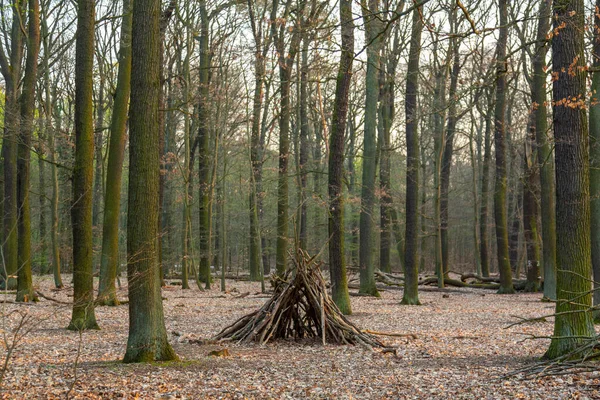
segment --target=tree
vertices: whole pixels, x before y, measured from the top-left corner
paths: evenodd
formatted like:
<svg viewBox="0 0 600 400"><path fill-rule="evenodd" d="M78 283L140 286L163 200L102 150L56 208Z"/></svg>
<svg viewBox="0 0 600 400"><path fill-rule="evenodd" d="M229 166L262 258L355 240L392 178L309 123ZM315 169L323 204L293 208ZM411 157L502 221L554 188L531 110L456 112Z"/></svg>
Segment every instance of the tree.
<svg viewBox="0 0 600 400"><path fill-rule="evenodd" d="M17 227L18 219L17 194L17 154L18 150L17 141L20 124L20 116L18 100L19 96L19 82L21 78L21 67L23 55L23 34L21 23L24 19L25 0L18 0L11 4L12 10L12 19L10 37L10 51L8 58L2 46L0 53L0 65L5 84L4 125L4 133L2 145L3 168L4 176L3 227L3 266L2 270L3 286L9 289L17 289L18 254L18 231Z"/></svg>
<svg viewBox="0 0 600 400"><path fill-rule="evenodd" d="M497 251L498 266L500 274L500 288L498 292L504 294L514 293L508 245L508 228L506 204L507 179L506 166L506 76L508 66L506 52L508 34L507 17L507 0L499 0L499 9L500 21L499 36L496 48L496 100L494 116L494 136L495 146L496 168L494 199L494 213L496 225Z"/></svg>
<svg viewBox="0 0 600 400"><path fill-rule="evenodd" d="M600 305L600 196L600 85L600 70L593 71L592 80L589 119L590 151L590 172L591 226L591 251L594 285L593 302L594 306ZM597 27L600 27L600 1L597 1L594 22L594 38L592 54L593 65L595 69L600 69L600 32ZM600 322L600 309L594 310L594 318L595 322Z"/></svg>
<svg viewBox="0 0 600 400"><path fill-rule="evenodd" d="M550 26L551 0L542 0L540 4L537 37L538 44L536 48L533 69L532 101L535 108L535 122L538 164L539 166L541 203L544 283L544 297L551 299L556 299L556 243L555 194L554 165L549 137L547 110L546 77L546 58L548 46L546 39Z"/></svg>
<svg viewBox="0 0 600 400"><path fill-rule="evenodd" d="M330 146L328 178L329 198L329 266L332 285L332 298L342 313L348 315L352 313L347 283L344 247L344 222L343 218L344 210L343 188L344 136L346 128L348 109L348 99L352 75L352 66L354 55L354 25L352 19L352 0L340 0L340 14L342 41L342 46L336 85L336 95L330 137Z"/></svg>
<svg viewBox="0 0 600 400"><path fill-rule="evenodd" d="M362 0L361 3L366 32L367 50L367 68L365 80L365 98L362 181L360 219L359 223L360 229L359 265L360 273L360 293L379 297L374 278L374 218L373 211L375 200L375 183L377 159L377 146L376 139L378 100L379 96L379 76L381 43L380 35L382 31L381 22L379 18L379 0L366 0Z"/></svg>
<svg viewBox="0 0 600 400"><path fill-rule="evenodd" d="M295 26L291 28L293 32L291 37L288 51L286 51L285 41L286 23L281 23L278 30L276 24L272 24L272 32L278 55L280 82L280 104L279 127L279 159L278 182L277 213L277 240L276 263L277 274L283 276L287 266L288 222L289 195L288 190L288 170L290 147L290 116L291 112L290 97L291 78L295 57L299 50L301 34L300 23L306 3L305 1L301 1L297 10ZM283 17L284 21L288 17L292 0L288 0ZM274 1L273 7L277 7L277 1Z"/></svg>
<svg viewBox="0 0 600 400"><path fill-rule="evenodd" d="M209 40L209 18L205 0L200 0L201 32L199 38L200 63L198 112L199 122L198 134L199 182L199 225L200 255L198 280L205 283L206 288L210 288L211 278L211 272L210 268L211 258L212 212L212 196L213 188L211 182L211 158L209 121L210 117L209 98L210 59Z"/></svg>
<svg viewBox="0 0 600 400"><path fill-rule="evenodd" d="M56 137L59 131L59 126L53 126L52 120L54 107L56 102L56 98L52 99L49 60L51 51L50 34L47 22L47 10L43 6L41 10L42 15L41 22L41 26L44 50L44 55L42 63L42 68L44 76L44 92L45 124L45 129L48 141L51 176L52 197L51 198L51 227L50 232L51 236L52 260L52 266L55 288L63 288L62 278L60 270L60 254L58 233L59 227L59 192L58 169L56 161Z"/></svg>
<svg viewBox="0 0 600 400"><path fill-rule="evenodd" d="M404 257L405 279L405 289L403 295L402 304L413 305L420 304L418 297L418 277L419 265L418 248L419 232L418 228L419 208L419 159L420 155L419 144L417 99L418 95L419 63L421 44L421 36L423 25L421 18L421 8L417 7L413 12L412 27L406 85L405 104L407 155L406 201L405 253Z"/></svg>
<svg viewBox="0 0 600 400"><path fill-rule="evenodd" d="M73 281L74 289L72 318L68 328L72 330L99 329L94 311L93 274L93 245L92 224L94 137L92 92L93 86L95 0L78 0L76 44L75 77L75 162L73 168L73 200L71 211L73 241Z"/></svg>
<svg viewBox="0 0 600 400"><path fill-rule="evenodd" d="M119 263L119 220L121 200L121 190L122 170L125 151L127 124L127 114L130 90L131 72L131 35L132 13L131 0L123 0L123 12L121 32L121 38L117 84L111 121L111 129L107 169L107 179L104 203L104 214L99 287L98 292L98 303L106 305L118 305L118 300L116 296L115 282Z"/></svg>
<svg viewBox="0 0 600 400"><path fill-rule="evenodd" d="M124 363L175 360L177 356L168 342L164 319L160 285L160 268L158 260L158 200L160 160L159 153L159 97L161 88L160 75L160 0L136 0L132 18L132 40L131 95L129 115L130 126L128 207L127 226L127 272L129 287L129 333Z"/></svg>
<svg viewBox="0 0 600 400"><path fill-rule="evenodd" d="M554 2L553 14L552 63L553 87L553 116L555 144L555 152L557 251L557 296L554 335L545 356L551 359L571 353L579 346L596 339L590 308L592 303L590 276L591 272L589 148L586 115L586 79L584 49L584 32L581 28L585 22L584 0L573 0L567 3Z"/></svg>
<svg viewBox="0 0 600 400"><path fill-rule="evenodd" d="M29 0L28 7L28 20L27 53L22 94L20 99L21 117L21 122L18 146L17 175L17 202L19 211L18 216L18 267L17 301L37 301L38 299L32 285L31 256L31 221L30 198L30 167L31 147L33 132L33 125L35 106L35 87L37 76L37 69L40 44L40 37L39 4L38 0Z"/></svg>

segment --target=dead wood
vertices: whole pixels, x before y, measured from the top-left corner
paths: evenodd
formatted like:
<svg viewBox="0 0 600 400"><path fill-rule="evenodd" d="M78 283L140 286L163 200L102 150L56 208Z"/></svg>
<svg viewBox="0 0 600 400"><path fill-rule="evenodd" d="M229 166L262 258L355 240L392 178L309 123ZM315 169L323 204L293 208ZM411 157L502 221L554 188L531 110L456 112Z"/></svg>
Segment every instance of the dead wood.
<svg viewBox="0 0 600 400"><path fill-rule="evenodd" d="M412 339L416 339L418 338L416 334L410 333L399 333L385 332L381 332L370 330L366 329L368 330L363 330L363 332L374 335L386 336L393 337L407 337Z"/></svg>
<svg viewBox="0 0 600 400"><path fill-rule="evenodd" d="M253 341L263 344L276 339L292 339L314 338L326 343L361 345L368 348L387 348L384 344L372 335L364 332L359 329L343 315L330 297L318 263L304 251L299 250L294 258L294 268L288 270L284 276L273 282L275 294L259 309L242 317L216 335L215 339L221 341L235 341L245 343Z"/></svg>
<svg viewBox="0 0 600 400"><path fill-rule="evenodd" d="M57 302L55 303L66 305L72 305L72 303L63 301L50 297L39 291L36 291L36 292L38 296L50 301Z"/></svg>

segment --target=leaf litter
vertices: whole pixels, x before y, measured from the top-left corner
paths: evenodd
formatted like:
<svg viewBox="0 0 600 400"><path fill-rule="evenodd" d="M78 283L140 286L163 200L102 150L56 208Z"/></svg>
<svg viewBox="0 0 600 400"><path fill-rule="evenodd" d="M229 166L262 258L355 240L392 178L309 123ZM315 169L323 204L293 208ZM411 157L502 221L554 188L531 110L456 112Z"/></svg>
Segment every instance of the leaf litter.
<svg viewBox="0 0 600 400"><path fill-rule="evenodd" d="M61 399L66 397L84 399L361 399L600 399L600 370L564 376L538 378L533 380L503 379L503 375L539 360L548 346L548 340L531 338L552 335L553 318L511 326L522 318L538 318L553 313L553 304L541 302L541 294L498 295L488 290L467 288L447 290L424 290L419 293L422 306L401 306L402 290L383 290L381 298L351 297L353 313L348 319L363 330L403 335L378 336L386 345L398 347L395 354L369 350L360 346L322 345L320 340L278 340L263 346L257 344L217 343L209 339L239 318L261 307L269 299L260 293L260 283L227 280L229 291L223 294L215 284L212 290L201 291L196 288L185 291L174 285L163 288L165 319L169 339L182 361L171 363L154 363L146 365L125 365L120 362L127 344L128 305L96 308L96 316L102 330L79 333L66 330L71 314L70 306L46 299L35 305L0 304L0 331L6 340L1 358L6 357L6 343L10 344L21 313L28 313L31 331L16 345L0 390L0 398ZM40 292L61 302L72 301L72 287L53 292L50 277L36 277L35 284ZM119 298L125 299L127 291L124 287L118 291ZM13 294L1 294L11 301ZM74 363L81 348L76 369Z"/></svg>

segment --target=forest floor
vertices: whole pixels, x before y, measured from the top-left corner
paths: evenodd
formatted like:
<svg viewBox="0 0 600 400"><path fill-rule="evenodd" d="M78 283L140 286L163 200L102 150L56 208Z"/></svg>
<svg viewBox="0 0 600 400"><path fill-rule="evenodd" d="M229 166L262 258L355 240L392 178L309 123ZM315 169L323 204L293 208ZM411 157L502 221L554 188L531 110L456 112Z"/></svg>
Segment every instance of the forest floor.
<svg viewBox="0 0 600 400"><path fill-rule="evenodd" d="M128 309L126 305L96 308L96 316L102 330L80 333L65 330L70 318L70 306L45 299L34 305L1 304L0 332L9 335L22 314L29 316L20 333L30 330L15 350L0 390L0 398L52 399L57 398L108 399L112 398L217 399L297 399L301 398L370 399L420 399L441 398L464 399L572 399L600 398L600 372L530 380L506 379L502 375L538 361L549 344L545 339L527 340L532 336L552 335L553 318L507 327L521 318L536 318L553 313L553 304L540 302L541 294L498 295L489 290L420 288L421 306L400 306L402 291L390 289L382 292L381 298L351 297L354 314L349 318L360 328L383 332L410 333L417 337L380 337L386 344L398 346L397 355L370 351L358 346L323 345L313 342L280 341L264 345L195 345L193 340L210 338L241 316L258 308L265 300L258 283L227 281L228 293L220 293L218 281L212 290L200 291L197 287L183 292L179 286L167 286L163 290L166 324L169 338L182 361L144 365L126 365L121 363L127 341ZM36 277L33 284L45 295L66 303L72 300L72 287L53 292L51 277ZM229 357L212 357L209 353L227 347ZM118 297L126 299L126 291L121 289ZM70 282L70 276L64 276L64 282Z"/></svg>

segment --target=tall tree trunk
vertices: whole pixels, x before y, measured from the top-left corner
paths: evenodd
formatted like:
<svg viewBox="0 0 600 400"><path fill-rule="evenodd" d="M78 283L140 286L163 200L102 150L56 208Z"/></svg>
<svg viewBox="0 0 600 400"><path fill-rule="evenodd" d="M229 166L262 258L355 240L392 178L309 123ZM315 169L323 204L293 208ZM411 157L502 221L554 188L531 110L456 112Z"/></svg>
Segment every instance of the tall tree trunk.
<svg viewBox="0 0 600 400"><path fill-rule="evenodd" d="M45 159L46 153L46 136L52 134L46 129L50 126L46 122L49 117L45 114L45 118L39 118L38 143L37 147L38 179L38 192L39 214L39 239L40 247L38 259L39 274L48 274L47 244L46 199L46 163ZM39 104L43 104L43 90L41 90L38 99Z"/></svg>
<svg viewBox="0 0 600 400"><path fill-rule="evenodd" d="M528 124L528 135L526 139L524 153L523 213L524 233L526 248L527 259L526 266L526 273L527 281L525 290L529 292L538 292L540 288L540 268L539 264L540 256L540 251L538 239L538 216L539 180L537 164L537 157L535 145L535 117L533 111L530 116L530 120Z"/></svg>
<svg viewBox="0 0 600 400"><path fill-rule="evenodd" d="M344 139L346 128L348 109L348 100L352 74L352 66L354 55L354 26L352 18L352 0L340 0L340 12L342 47L336 84L336 94L330 136L330 146L328 175L329 203L329 266L332 285L332 298L338 307L344 314L348 315L352 313L347 283L344 246L344 211L343 188Z"/></svg>
<svg viewBox="0 0 600 400"><path fill-rule="evenodd" d="M50 50L46 10L42 7L42 13L41 24L44 49L43 67L44 77L45 129L48 140L48 148L50 161L52 194L51 201L51 211L50 216L51 224L50 228L52 261L52 266L55 288L62 288L63 286L61 273L59 235L59 195L58 168L56 162L56 138L60 131L60 125L57 123L53 129L52 123L53 111L56 104L56 98L52 99L51 95L49 67ZM60 121L58 114L56 122Z"/></svg>
<svg viewBox="0 0 600 400"><path fill-rule="evenodd" d="M492 152L492 142L491 138L492 124L492 109L494 101L494 91L490 90L487 97L487 102L485 114L484 147L482 152L484 152L483 159L481 183L481 201L479 215L479 221L480 225L479 229L480 235L480 253L482 276L489 277L490 273L489 240L488 230L489 214L489 183Z"/></svg>
<svg viewBox="0 0 600 400"><path fill-rule="evenodd" d="M423 25L420 14L422 8L418 8L413 11L412 30L407 75L405 107L406 124L407 161L406 200L406 224L404 266L405 264L405 288L401 304L416 305L420 304L418 296L418 274L419 270L418 257L418 247L419 233L418 228L419 206L419 159L420 155L419 146L417 101L418 95L419 63L421 44L421 36Z"/></svg>
<svg viewBox="0 0 600 400"><path fill-rule="evenodd" d="M382 31L378 20L379 6L379 0L367 0L362 0L362 6L366 32L367 46L367 68L365 80L366 93L365 98L364 125L363 154L361 199L360 222L360 236L359 259L360 281L360 293L379 297L374 278L374 238L375 234L374 227L375 179L376 175L377 153L376 135L379 86L378 71L380 67L381 40L379 36Z"/></svg>
<svg viewBox="0 0 600 400"><path fill-rule="evenodd" d="M450 175L451 172L455 133L458 120L457 110L458 96L457 92L458 80L461 67L460 61L459 44L454 37L452 43L453 60L450 79L448 106L448 115L442 160L441 165L440 188L440 217L442 269L444 277L447 278L449 271L449 246L448 241L449 197Z"/></svg>
<svg viewBox="0 0 600 400"><path fill-rule="evenodd" d="M211 204L211 169L209 117L209 71L210 67L208 14L205 0L200 0L201 30L199 43L200 59L199 88L199 100L198 104L199 126L198 132L199 142L198 152L199 166L199 231L200 249L199 270L198 279L205 284L206 288L210 288L211 280L210 262L211 258L211 236L212 231Z"/></svg>
<svg viewBox="0 0 600 400"><path fill-rule="evenodd" d="M288 170L290 146L290 117L291 113L290 96L291 76L295 58L298 52L300 43L300 31L299 26L294 27L288 54L286 54L284 40L285 27L282 25L275 41L279 57L280 91L279 141L278 195L277 200L277 239L276 266L277 274L281 276L283 275L287 267L288 223L289 194L288 191ZM301 2L298 19L302 14L305 2ZM274 25L272 29L277 29Z"/></svg>
<svg viewBox="0 0 600 400"><path fill-rule="evenodd" d="M593 303L595 307L600 306L600 99L600 71L594 71L592 79L589 122L590 146L590 179L591 233L591 252L594 284ZM593 65L595 69L600 69L600 0L597 0L594 22L594 37L592 57ZM594 309L594 318L595 322L600 322L600 309ZM546 291L546 268L544 268L544 295L547 296ZM546 256L544 252L544 265L546 265ZM542 220L542 224L549 224L549 222ZM544 240L544 249L546 249L546 243Z"/></svg>
<svg viewBox="0 0 600 400"><path fill-rule="evenodd" d="M164 74L164 45L168 24L172 16L176 6L176 0L170 0L166 8L161 11L159 32L160 36L160 48L159 53L160 57L159 70L160 82L159 103L159 147L160 167L158 201L158 228L159 233L157 247L158 260L160 268L160 280L161 286L165 286L164 278L167 274L169 270L168 264L163 262L162 241L163 227L162 218L165 187L166 172L164 168L165 164L165 115L164 84L166 81Z"/></svg>
<svg viewBox="0 0 600 400"><path fill-rule="evenodd" d="M193 189L191 183L191 171L193 167L193 161L191 161L191 149L192 145L191 140L191 120L189 111L184 113L184 169L183 173L184 187L183 212L182 255L182 289L190 289L189 282L189 273L193 263L193 259L191 256L192 242L191 238L192 234L192 213L191 202L193 195ZM193 46L192 29L186 28L186 54L182 64L183 78L183 95L184 109L187 111L190 109L190 89L191 85L190 60L193 50ZM186 19L190 19L190 4L186 2L185 9L185 15Z"/></svg>
<svg viewBox="0 0 600 400"><path fill-rule="evenodd" d="M356 180L357 176L354 163L355 156L356 136L356 130L353 113L350 113L347 123L348 136L347 167L348 195L352 200L356 195ZM358 265L359 234L358 217L356 210L355 202L350 202L350 249L351 265Z"/></svg>
<svg viewBox="0 0 600 400"><path fill-rule="evenodd" d="M131 40L132 6L130 0L123 0L123 14L121 32L121 38L117 84L111 122L111 129L108 158L106 191L104 201L104 215L98 300L99 304L108 305L118 305L115 284L119 262L119 220L121 200L121 190L122 172L127 136L127 116L131 77Z"/></svg>
<svg viewBox="0 0 600 400"><path fill-rule="evenodd" d="M104 94L105 78L103 70L103 63L99 61L98 66L98 89L96 109L96 124L94 135L95 161L94 184L93 205L92 224L95 230L99 230L99 228L102 212L103 182L104 161L102 152L103 140L104 119L105 113L105 96Z"/></svg>
<svg viewBox="0 0 600 400"><path fill-rule="evenodd" d="M309 150L308 146L309 132L308 103L308 76L309 66L308 61L309 45L311 40L307 35L303 38L300 77L300 110L299 114L300 120L299 167L300 187L300 207L299 212L300 216L299 221L299 240L300 248L308 251L308 222L307 218L308 200L307 192L308 174L308 154Z"/></svg>
<svg viewBox="0 0 600 400"><path fill-rule="evenodd" d="M553 29L561 32L552 38L552 62L553 84L553 117L555 141L557 245L557 299L553 339L545 356L551 359L571 353L579 346L596 340L591 311L592 301L590 276L591 272L589 149L586 113L586 78L584 48L584 32L581 28L585 23L584 0L573 0L567 3L555 2L553 13Z"/></svg>
<svg viewBox="0 0 600 400"><path fill-rule="evenodd" d="M133 10L132 34L131 97L129 116L130 124L130 157L127 231L127 249L129 293L129 333L124 362L143 362L176 360L177 356L168 342L164 319L160 282L160 266L157 255L159 218L158 199L160 165L159 142L159 99L161 87L160 76L160 0L136 0Z"/></svg>
<svg viewBox="0 0 600 400"><path fill-rule="evenodd" d="M93 90L93 83L95 4L94 0L78 0L78 8L76 41L75 82L75 161L73 171L73 201L71 210L73 241L73 283L74 287L73 310L69 330L98 329L94 311L93 274L93 246L92 223L94 135L92 94Z"/></svg>
<svg viewBox="0 0 600 400"><path fill-rule="evenodd" d="M499 0L499 10L500 20L499 37L496 49L496 100L494 117L495 121L494 137L495 145L496 169L494 197L494 212L496 227L497 251L498 266L500 274L500 288L498 293L505 294L514 293L509 255L506 195L507 187L506 156L506 127L505 123L506 105L506 75L508 66L506 52L508 32L507 19L507 0Z"/></svg>
<svg viewBox="0 0 600 400"><path fill-rule="evenodd" d="M380 200L380 247L379 268L385 272L391 272L391 265L390 263L393 225L391 214L392 214L393 202L391 190L391 155L393 151L391 144L391 134L393 122L395 115L395 77L400 49L398 32L396 29L392 47L381 64L382 74L380 74L381 80L381 90L380 115L382 131L380 135L380 174L379 178L381 195Z"/></svg>
<svg viewBox="0 0 600 400"><path fill-rule="evenodd" d="M544 289L544 298L556 300L556 208L554 172L554 160L552 156L552 149L548 137L549 133L547 115L546 74L546 57L548 46L546 39L550 26L551 0L540 0L539 19L537 31L537 43L533 68L532 100L535 113L535 123L537 148L537 153L539 168L541 195L541 208L543 255Z"/></svg>
<svg viewBox="0 0 600 400"><path fill-rule="evenodd" d="M442 243L442 187L441 183L443 166L443 158L447 136L445 128L446 106L446 95L447 79L450 59L448 57L444 63L437 68L435 75L434 100L433 98L434 110L433 122L434 128L434 160L433 164L434 172L434 225L435 233L434 237L435 255L435 270L438 282L438 287L441 288L445 287ZM434 53L438 58L437 53L438 43L434 44ZM423 174L423 188L425 187L425 174ZM422 248L421 257L423 258L424 252ZM424 222L424 209L422 219ZM453 45L453 41L451 41L450 47ZM423 206L426 201L422 201ZM426 192L423 190L422 195Z"/></svg>
<svg viewBox="0 0 600 400"><path fill-rule="evenodd" d="M261 234L260 225L262 213L262 175L263 153L261 137L261 111L263 106L265 75L265 58L272 36L268 36L267 40L263 42L262 31L262 25L257 24L254 12L253 2L249 1L248 8L251 25L256 47L254 66L255 88L254 87L250 148L251 175L250 198L250 205L249 209L250 219L250 278L255 281L260 280L265 273L263 264L263 271L259 270L264 262L263 253L263 243L264 239ZM276 14L276 6L271 11L270 21L274 21Z"/></svg>
<svg viewBox="0 0 600 400"><path fill-rule="evenodd" d="M2 271L3 287L12 290L17 289L18 253L18 229L17 182L18 138L20 126L20 113L18 100L19 84L21 77L21 67L23 55L23 34L20 23L25 19L24 10L26 6L26 0L19 0L12 5L11 46L9 60L2 54L2 72L5 82L4 127L4 138L2 146L4 180L3 221L3 266Z"/></svg>
<svg viewBox="0 0 600 400"><path fill-rule="evenodd" d="M38 301L37 296L32 284L31 257L31 221L30 198L30 153L33 133L33 124L35 108L35 88L37 77L37 67L40 44L39 0L28 0L28 23L27 54L22 94L20 100L21 122L18 146L17 177L18 231L18 279L16 301Z"/></svg>

